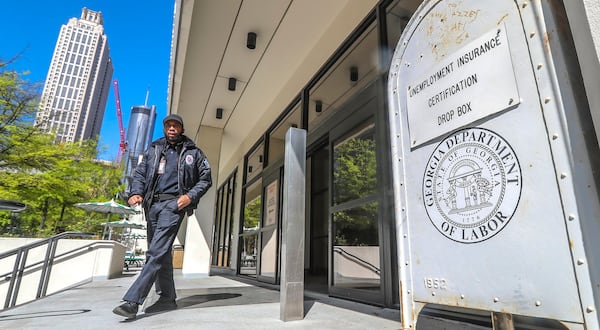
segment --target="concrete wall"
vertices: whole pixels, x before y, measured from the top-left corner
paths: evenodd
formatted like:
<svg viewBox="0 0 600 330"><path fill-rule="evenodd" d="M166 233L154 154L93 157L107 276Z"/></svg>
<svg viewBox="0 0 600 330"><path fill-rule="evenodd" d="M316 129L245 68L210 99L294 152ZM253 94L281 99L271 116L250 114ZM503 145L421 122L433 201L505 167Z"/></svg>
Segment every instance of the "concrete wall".
<svg viewBox="0 0 600 330"><path fill-rule="evenodd" d="M188 217L185 224L184 253L182 269L183 275L189 277L204 277L209 275L211 260L211 252L216 195L219 180L220 146L218 142L222 140L224 130L203 126L196 137L196 143L205 153L209 161L212 171L212 179L213 185L201 199L193 215Z"/></svg>
<svg viewBox="0 0 600 330"><path fill-rule="evenodd" d="M121 276L124 264L125 246L115 241L71 239L62 239L58 242L46 292L47 295L54 293L79 285L96 280L105 280ZM48 244L30 249L25 258L26 262L16 301L17 305L34 300L38 290L42 273L42 264L47 252ZM0 238L0 254L40 240L41 239L7 238ZM16 254L0 260L0 274L7 274L13 270L16 260ZM3 304L8 293L10 282L10 275L0 279L0 298Z"/></svg>

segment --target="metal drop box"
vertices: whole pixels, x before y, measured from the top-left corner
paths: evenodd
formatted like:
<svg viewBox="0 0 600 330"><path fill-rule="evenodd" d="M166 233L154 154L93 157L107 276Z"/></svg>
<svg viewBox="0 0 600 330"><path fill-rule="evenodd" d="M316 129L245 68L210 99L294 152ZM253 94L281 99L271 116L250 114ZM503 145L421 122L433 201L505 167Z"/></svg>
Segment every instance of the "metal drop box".
<svg viewBox="0 0 600 330"><path fill-rule="evenodd" d="M404 329L414 328L418 313L427 303L553 320L573 329L599 329L600 275L600 212L599 188L600 151L589 103L564 4L559 1L463 0L459 1L425 1L409 21L393 54L388 82L395 207L397 227L402 323Z"/></svg>

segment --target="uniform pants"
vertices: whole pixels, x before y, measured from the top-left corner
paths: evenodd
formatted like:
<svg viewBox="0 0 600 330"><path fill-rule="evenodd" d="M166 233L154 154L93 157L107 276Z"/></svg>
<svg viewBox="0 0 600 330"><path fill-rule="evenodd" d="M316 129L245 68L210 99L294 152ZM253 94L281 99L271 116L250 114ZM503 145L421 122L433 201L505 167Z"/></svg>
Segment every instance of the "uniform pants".
<svg viewBox="0 0 600 330"><path fill-rule="evenodd" d="M136 303L141 305L146 298L153 284L155 284L156 291L163 299L176 300L176 295L175 288L173 279L172 246L185 213L178 210L177 203L177 199L167 200L153 203L147 211L147 237L149 244L146 254L146 262L137 278L125 294L123 300Z"/></svg>

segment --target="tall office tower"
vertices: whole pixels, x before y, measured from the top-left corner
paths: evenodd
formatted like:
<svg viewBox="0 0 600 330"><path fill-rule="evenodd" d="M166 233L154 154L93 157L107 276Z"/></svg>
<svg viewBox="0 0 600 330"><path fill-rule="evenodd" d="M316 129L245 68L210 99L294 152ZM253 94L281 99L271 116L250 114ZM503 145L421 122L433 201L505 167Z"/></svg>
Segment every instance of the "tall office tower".
<svg viewBox="0 0 600 330"><path fill-rule="evenodd" d="M153 135L156 117L156 106L154 105L149 107L145 105L133 106L131 109L131 114L129 122L126 141L127 143L127 150L124 156L125 167L124 172L127 183L126 193L128 194L129 190L129 185L130 179L139 161L139 157L151 144Z"/></svg>
<svg viewBox="0 0 600 330"><path fill-rule="evenodd" d="M96 139L100 131L102 123L113 71L113 65L110 57L107 37L104 33L102 13L83 8L80 19L71 18L66 25L62 25L55 48L43 91L40 106L34 122L48 132L52 131L57 134L56 142L72 142L84 139Z"/></svg>

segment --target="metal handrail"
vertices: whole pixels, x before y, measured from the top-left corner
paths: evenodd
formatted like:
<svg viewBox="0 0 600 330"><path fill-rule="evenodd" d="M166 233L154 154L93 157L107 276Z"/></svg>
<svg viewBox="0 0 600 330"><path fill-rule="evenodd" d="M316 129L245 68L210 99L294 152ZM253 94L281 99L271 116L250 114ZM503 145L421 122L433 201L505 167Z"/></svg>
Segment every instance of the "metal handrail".
<svg viewBox="0 0 600 330"><path fill-rule="evenodd" d="M334 247L333 251L338 253L343 256L344 256L353 260L358 264L368 269L378 275L380 275L381 271L380 268L369 262L345 250L340 247Z"/></svg>
<svg viewBox="0 0 600 330"><path fill-rule="evenodd" d="M41 275L36 295L36 299L40 298L45 296L50 278L52 266L56 257L56 249L58 240L69 237L83 237L96 235L92 233L78 232L64 232L49 238L31 243L0 254L0 261L12 256L16 256L15 263L12 271L0 275L0 278L11 279L4 304L4 309L15 306L22 278L26 269L30 269L37 266L42 265ZM26 262L29 251L33 249L44 245L48 246L44 260L31 265L26 266ZM72 252L62 253L61 256Z"/></svg>

